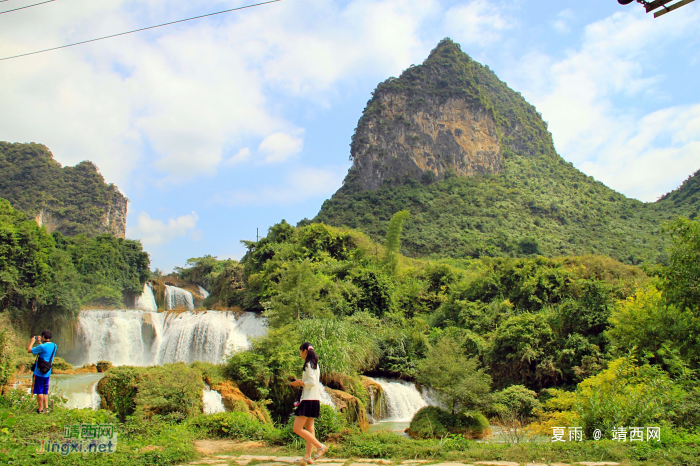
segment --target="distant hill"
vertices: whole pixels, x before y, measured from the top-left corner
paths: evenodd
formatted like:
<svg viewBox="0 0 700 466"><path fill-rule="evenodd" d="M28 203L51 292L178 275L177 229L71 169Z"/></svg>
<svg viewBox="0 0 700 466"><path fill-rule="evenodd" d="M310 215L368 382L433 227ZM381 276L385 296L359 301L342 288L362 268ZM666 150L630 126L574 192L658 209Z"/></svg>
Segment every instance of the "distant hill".
<svg viewBox="0 0 700 466"><path fill-rule="evenodd" d="M13 207L33 216L40 225L44 225L50 232L56 230L67 235L85 234L90 237L102 233L110 233L119 238L125 238L127 206L128 201L113 184L106 184L103 177L92 162L84 161L73 167L63 167L55 161L47 146L33 143L27 144L0 142L0 197L9 200Z"/></svg>
<svg viewBox="0 0 700 466"><path fill-rule="evenodd" d="M664 244L659 231L663 222L678 215L696 216L700 205L700 174L696 173L679 188L655 203L645 203L626 197L579 171L557 154L546 124L533 106L499 79L490 69L474 61L449 39L444 39L430 54L423 64L406 69L399 78L391 78L379 84L360 119L351 143L352 166L342 186L322 207L315 220L338 226L343 225L362 230L374 238L383 238L388 221L397 210L409 209L412 215L403 234L403 252L408 255L465 257L585 254L604 254L628 263L638 263L644 260L661 261L665 258Z"/></svg>

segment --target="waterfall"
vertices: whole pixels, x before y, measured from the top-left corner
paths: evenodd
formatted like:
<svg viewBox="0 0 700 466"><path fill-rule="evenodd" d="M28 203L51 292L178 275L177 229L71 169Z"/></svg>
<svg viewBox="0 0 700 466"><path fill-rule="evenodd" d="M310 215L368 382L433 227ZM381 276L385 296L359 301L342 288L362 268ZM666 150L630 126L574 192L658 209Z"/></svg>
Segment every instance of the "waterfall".
<svg viewBox="0 0 700 466"><path fill-rule="evenodd" d="M136 308L141 310L148 311L158 311L157 306L155 298L151 286L145 282L142 294L141 294L136 303Z"/></svg>
<svg viewBox="0 0 700 466"><path fill-rule="evenodd" d="M206 299L209 295L209 292L199 285L197 285L201 296Z"/></svg>
<svg viewBox="0 0 700 466"><path fill-rule="evenodd" d="M194 306L192 293L181 288L175 287L176 286L165 285L165 304L166 310L184 309L190 311L194 310Z"/></svg>
<svg viewBox="0 0 700 466"><path fill-rule="evenodd" d="M337 410L337 407L331 396L327 391L325 386L321 385L320 390L320 403L326 405L327 405Z"/></svg>
<svg viewBox="0 0 700 466"><path fill-rule="evenodd" d="M94 410L99 410L101 407L101 397L97 390L98 382L95 382L92 387L92 391L91 393L92 397L91 404L91 408Z"/></svg>
<svg viewBox="0 0 700 466"><path fill-rule="evenodd" d="M203 391L202 400L204 404L204 413L209 414L217 413L221 412L225 412L225 408L222 400L222 396L218 391L212 390L208 384L205 384L205 388Z"/></svg>
<svg viewBox="0 0 700 466"><path fill-rule="evenodd" d="M250 338L266 334L266 320L250 312L239 313L214 311L169 313L150 312L134 310L84 310L79 314L78 343L82 347L84 358L78 364L107 360L116 365L135 365L140 366L178 362L202 361L220 363L227 352L248 348Z"/></svg>
<svg viewBox="0 0 700 466"><path fill-rule="evenodd" d="M417 389L414 383L397 380L392 380L381 378L375 378L374 381L382 387L384 394L384 400L386 411L386 416L382 421L405 422L410 422L417 411L428 404Z"/></svg>

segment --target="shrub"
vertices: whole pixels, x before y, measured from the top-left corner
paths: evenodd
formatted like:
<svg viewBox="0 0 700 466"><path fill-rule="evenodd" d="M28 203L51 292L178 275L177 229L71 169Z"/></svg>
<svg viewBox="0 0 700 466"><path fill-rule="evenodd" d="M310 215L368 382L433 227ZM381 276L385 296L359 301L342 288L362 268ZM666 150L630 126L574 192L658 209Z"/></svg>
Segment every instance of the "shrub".
<svg viewBox="0 0 700 466"><path fill-rule="evenodd" d="M36 356L25 355L14 358L15 368L19 371L26 370L28 371L35 360Z"/></svg>
<svg viewBox="0 0 700 466"><path fill-rule="evenodd" d="M135 399L137 414L148 417L154 414L162 415L172 412L179 412L187 416L191 416L202 413L203 409L202 393L204 386L200 373L193 369L189 368L183 363L161 366L149 367L139 379L138 391Z"/></svg>
<svg viewBox="0 0 700 466"><path fill-rule="evenodd" d="M674 412L683 394L679 387L670 378L668 374L656 366L636 366L636 360L631 356L612 361L606 370L581 382L578 387L575 408L581 418L585 435L590 439L594 429L599 429L604 432L611 432L613 428L621 426L652 426L667 423Z"/></svg>
<svg viewBox="0 0 700 466"><path fill-rule="evenodd" d="M253 401L262 401L268 399L273 402L268 405L274 419L285 419L289 415L297 393L289 384L289 376L299 375L303 362L299 358L298 341L288 327L270 331L267 336L254 340L251 346L250 350L233 353L228 357L224 371L225 375L235 381L242 393Z"/></svg>
<svg viewBox="0 0 700 466"><path fill-rule="evenodd" d="M12 367L13 367L12 352L11 335L8 329L4 328L0 328L0 391L8 382L13 372Z"/></svg>
<svg viewBox="0 0 700 466"><path fill-rule="evenodd" d="M493 395L495 403L494 410L496 414L515 417L521 419L533 418L535 415L535 410L541 409L541 405L536 397L536 393L521 385L513 385Z"/></svg>
<svg viewBox="0 0 700 466"><path fill-rule="evenodd" d="M112 368L98 384L98 390L102 397L105 407L118 415L122 421L129 415L135 414L139 417L150 417L154 415L165 415L169 413L178 412L185 416L199 415L203 411L202 393L204 386L199 372L181 363L143 368L124 366Z"/></svg>
<svg viewBox="0 0 700 466"><path fill-rule="evenodd" d="M113 366L112 362L108 361L98 361L96 365L97 372L101 373L105 372Z"/></svg>
<svg viewBox="0 0 700 466"><path fill-rule="evenodd" d="M199 431L201 436L205 437L210 436L222 438L253 439L262 440L273 440L279 438L279 432L271 425L262 423L248 414L240 412L226 412L207 415L201 414L190 419L189 423Z"/></svg>
<svg viewBox="0 0 700 466"><path fill-rule="evenodd" d="M444 335L428 353L427 357L418 363L418 381L437 390L440 397L451 409L454 414L458 409L474 409L485 404L489 397L491 378L479 366L478 359L466 357L457 340L448 335Z"/></svg>
<svg viewBox="0 0 700 466"><path fill-rule="evenodd" d="M441 438L451 434L460 434L470 438L480 438L484 436L489 428L489 424L486 418L480 413L469 413L453 414L448 411L436 406L429 406L423 408L416 413L410 424L408 431L409 435L414 438Z"/></svg>
<svg viewBox="0 0 700 466"><path fill-rule="evenodd" d="M56 356L53 360L53 368L55 369L69 371L73 370L73 366L65 361L64 359Z"/></svg>

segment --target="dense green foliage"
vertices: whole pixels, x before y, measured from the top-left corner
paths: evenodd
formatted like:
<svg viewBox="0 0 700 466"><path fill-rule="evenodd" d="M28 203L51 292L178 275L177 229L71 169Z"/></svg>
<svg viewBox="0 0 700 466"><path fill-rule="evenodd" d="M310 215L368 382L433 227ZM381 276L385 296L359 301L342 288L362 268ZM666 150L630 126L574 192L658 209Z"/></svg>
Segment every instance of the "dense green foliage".
<svg viewBox="0 0 700 466"><path fill-rule="evenodd" d="M443 336L431 350L426 357L418 363L418 381L427 386L434 388L439 393L445 404L451 408L452 414L465 410L469 411L483 407L488 404L491 381L490 376L481 369L477 357L467 358L457 340L449 336Z"/></svg>
<svg viewBox="0 0 700 466"><path fill-rule="evenodd" d="M2 392L4 388L8 383L14 371L13 351L10 331L9 328L4 327L0 327L0 392Z"/></svg>
<svg viewBox="0 0 700 466"><path fill-rule="evenodd" d="M108 235L99 235L90 239L84 236L66 237L58 232L49 234L21 212L12 208L7 200L0 199L0 312L7 310L24 325L36 330L59 320L70 321L77 313L82 305L121 306L137 297L149 275L149 258L138 241L126 240Z"/></svg>
<svg viewBox="0 0 700 466"><path fill-rule="evenodd" d="M375 124L405 124L401 122L377 122L373 120L384 94L397 94L406 97L410 105L420 108L427 96L443 99L457 97L492 114L497 124L502 156L502 171L493 175L477 175L465 178L447 174L444 179L434 182L409 178L388 180L376 191L363 191L356 179L357 173L351 168L342 188L325 202L315 221L361 230L377 241L386 235L388 223L394 213L405 210L411 213L403 238L403 252L409 256L462 257L502 256L519 257L541 254L548 256L591 254L606 255L627 263L637 264L643 261L661 262L665 261L664 242L660 232L661 223L680 214L694 219L700 208L700 171L687 180L682 187L655 203L644 203L627 198L584 174L562 159L556 152L545 122L532 106L497 77L492 71L476 62L461 51L458 45L446 38L421 65L409 68L398 78L391 78L378 85L358 124L358 130L371 121Z"/></svg>
<svg viewBox="0 0 700 466"><path fill-rule="evenodd" d="M57 225L58 231L68 235L84 234L88 236L93 236L105 232L102 221L107 212L117 204L124 205L124 217L126 213L126 199L113 184L107 185L95 165L87 160L73 167L63 167L54 160L49 149L40 144L13 144L0 141L0 197L8 199L14 207L27 213L34 217L44 208Z"/></svg>
<svg viewBox="0 0 700 466"><path fill-rule="evenodd" d="M175 267L175 273L181 279L187 282L196 284L201 286L207 290L211 290L215 285L220 274L232 266L236 266L236 261L230 260L219 260L215 257L210 255L206 255L202 257L188 259L185 267Z"/></svg>
<svg viewBox="0 0 700 466"><path fill-rule="evenodd" d="M202 399L202 392L204 385L200 372L181 363L160 366L146 367L121 366L110 369L98 385L98 390L102 397L106 408L116 413L123 422L129 414L147 418L155 415L164 415L176 413L186 417L201 413L203 408Z"/></svg>
<svg viewBox="0 0 700 466"><path fill-rule="evenodd" d="M453 413L436 406L428 406L419 410L414 417L411 422L408 432L413 438L441 438L445 437L449 434L459 434L464 435L470 438L481 438L485 433L489 427L488 421L481 413Z"/></svg>

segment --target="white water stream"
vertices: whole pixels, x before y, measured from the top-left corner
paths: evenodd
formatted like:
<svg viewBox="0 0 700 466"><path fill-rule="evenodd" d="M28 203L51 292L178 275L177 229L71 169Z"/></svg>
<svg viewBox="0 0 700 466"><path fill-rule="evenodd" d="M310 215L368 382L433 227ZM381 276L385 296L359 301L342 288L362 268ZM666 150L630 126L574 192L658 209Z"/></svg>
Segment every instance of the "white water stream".
<svg viewBox="0 0 700 466"><path fill-rule="evenodd" d="M209 292L201 286L199 285L197 285L201 296L206 299L209 295Z"/></svg>
<svg viewBox="0 0 700 466"><path fill-rule="evenodd" d="M205 384L205 388L203 392L202 400L204 404L204 414L212 414L221 412L225 412L225 407L222 400L222 396L218 391L212 390L208 384Z"/></svg>
<svg viewBox="0 0 700 466"><path fill-rule="evenodd" d="M381 421L398 422L410 422L417 411L429 404L427 402L416 388L415 384L411 382L381 378L375 378L374 381L382 387L384 394L385 412L385 416Z"/></svg>
<svg viewBox="0 0 700 466"><path fill-rule="evenodd" d="M133 365L140 366L178 362L204 361L219 364L228 352L248 348L250 338L264 335L266 331L265 320L254 313L241 313L214 311L161 313L136 310L83 310L79 316L78 340L85 356L82 361L70 361L77 365L105 360L117 365Z"/></svg>
<svg viewBox="0 0 700 466"><path fill-rule="evenodd" d="M192 293L181 288L169 285L165 285L165 306L167 310L183 309L189 311L194 311L194 306L193 297Z"/></svg>
<svg viewBox="0 0 700 466"><path fill-rule="evenodd" d="M155 312L158 310L157 305L153 291L149 283L145 283L142 294L138 299L136 303L136 309L147 311L151 311Z"/></svg>
<svg viewBox="0 0 700 466"><path fill-rule="evenodd" d="M373 380L382 387L384 393L383 402L383 417L377 420L378 422L370 426L370 431L387 430L403 434L404 431L408 428L413 417L420 409L426 406L435 404L435 400L421 393L413 383L396 379L374 378Z"/></svg>

